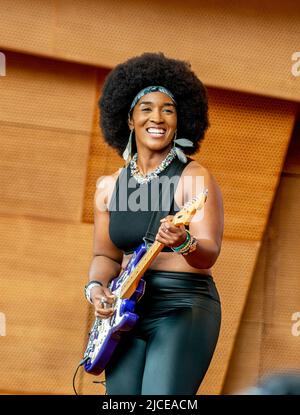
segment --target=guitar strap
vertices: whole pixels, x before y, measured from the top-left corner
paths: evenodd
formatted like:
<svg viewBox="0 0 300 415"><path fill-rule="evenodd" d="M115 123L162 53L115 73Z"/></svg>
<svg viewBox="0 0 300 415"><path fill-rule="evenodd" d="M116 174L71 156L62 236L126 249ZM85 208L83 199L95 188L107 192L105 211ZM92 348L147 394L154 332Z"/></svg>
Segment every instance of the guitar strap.
<svg viewBox="0 0 300 415"><path fill-rule="evenodd" d="M146 244L147 248L153 243L158 230L160 226L160 220L168 215L169 215L172 205L174 202L174 195L181 175L183 170L186 166L193 159L187 157L188 160L186 164L183 163L176 157L167 170L164 177L168 177L169 180L166 180L167 186L166 184L165 188L163 182L159 182L159 178L154 179L157 180L159 185L159 197L157 198L155 208L152 214L148 227L147 231L143 239ZM168 208L164 210L163 208Z"/></svg>

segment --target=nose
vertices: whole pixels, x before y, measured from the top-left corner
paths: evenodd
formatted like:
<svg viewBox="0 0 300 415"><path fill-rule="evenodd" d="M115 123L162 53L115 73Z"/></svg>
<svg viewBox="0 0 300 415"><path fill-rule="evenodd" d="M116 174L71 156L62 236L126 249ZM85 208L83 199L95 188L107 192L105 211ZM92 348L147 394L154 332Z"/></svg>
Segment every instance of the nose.
<svg viewBox="0 0 300 415"><path fill-rule="evenodd" d="M151 121L156 123L157 124L163 122L162 117L162 116L161 112L159 108L155 108L157 109L153 109L153 111L151 113Z"/></svg>

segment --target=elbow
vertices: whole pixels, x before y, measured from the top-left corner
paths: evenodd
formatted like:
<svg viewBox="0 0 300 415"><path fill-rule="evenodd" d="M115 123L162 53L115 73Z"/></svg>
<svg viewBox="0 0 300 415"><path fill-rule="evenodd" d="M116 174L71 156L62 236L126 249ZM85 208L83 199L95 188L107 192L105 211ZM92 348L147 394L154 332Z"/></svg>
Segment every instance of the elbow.
<svg viewBox="0 0 300 415"><path fill-rule="evenodd" d="M117 264L121 266L122 262L122 258L115 258L111 256L106 254L107 253L93 253L93 259L98 258L102 258L107 261L111 261L113 263Z"/></svg>
<svg viewBox="0 0 300 415"><path fill-rule="evenodd" d="M199 257L199 256L191 258L188 258L187 262L192 266L192 267L200 269L210 269L215 263L217 259L217 256L214 256L210 254L211 255L207 255Z"/></svg>
<svg viewBox="0 0 300 415"><path fill-rule="evenodd" d="M197 268L202 269L210 269L215 263L217 259L216 257L212 257L208 256L210 257L202 258L197 264Z"/></svg>
<svg viewBox="0 0 300 415"><path fill-rule="evenodd" d="M200 269L208 269L212 268L215 264L219 256L222 247L217 244L214 244L214 246L211 246L209 250L207 250L203 256L198 258L198 266L196 266Z"/></svg>
<svg viewBox="0 0 300 415"><path fill-rule="evenodd" d="M213 257L207 258L203 263L201 267L201 269L209 269L213 267L216 262L216 261L218 257L219 256L215 256Z"/></svg>
<svg viewBox="0 0 300 415"><path fill-rule="evenodd" d="M215 246L209 256L208 254L207 263L207 269L210 268L215 265L216 262L219 256L221 250L221 246L220 246L217 244L215 244Z"/></svg>

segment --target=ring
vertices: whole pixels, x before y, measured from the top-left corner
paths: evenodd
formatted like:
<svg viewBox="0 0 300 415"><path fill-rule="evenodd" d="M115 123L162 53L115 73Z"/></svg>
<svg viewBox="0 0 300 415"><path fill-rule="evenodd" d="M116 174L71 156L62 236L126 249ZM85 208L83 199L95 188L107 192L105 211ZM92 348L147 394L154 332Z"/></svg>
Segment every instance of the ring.
<svg viewBox="0 0 300 415"><path fill-rule="evenodd" d="M168 230L164 225L163 229L167 234Z"/></svg>
<svg viewBox="0 0 300 415"><path fill-rule="evenodd" d="M101 305L107 304L107 303L106 299L102 297L100 301Z"/></svg>

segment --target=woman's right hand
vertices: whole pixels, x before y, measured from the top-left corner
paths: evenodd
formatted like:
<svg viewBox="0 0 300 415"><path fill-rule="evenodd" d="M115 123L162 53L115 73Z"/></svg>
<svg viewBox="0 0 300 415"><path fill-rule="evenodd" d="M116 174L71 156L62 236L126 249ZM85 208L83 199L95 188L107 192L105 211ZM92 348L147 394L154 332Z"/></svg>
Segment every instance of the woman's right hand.
<svg viewBox="0 0 300 415"><path fill-rule="evenodd" d="M91 289L90 296L94 306L95 310L95 316L102 319L110 318L114 312L114 304L116 297L107 287L100 286L96 286Z"/></svg>

